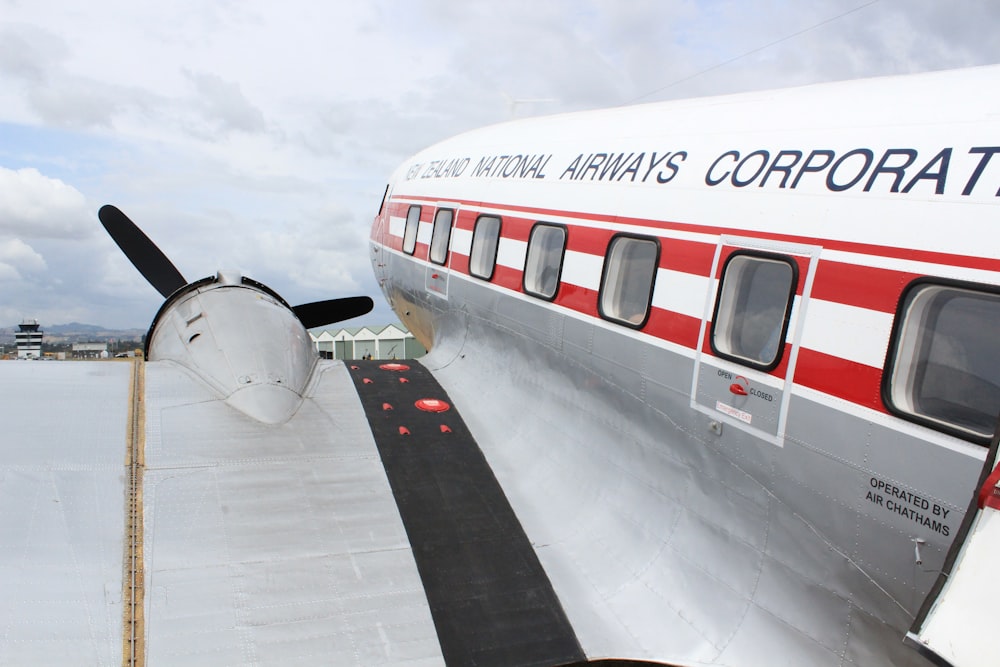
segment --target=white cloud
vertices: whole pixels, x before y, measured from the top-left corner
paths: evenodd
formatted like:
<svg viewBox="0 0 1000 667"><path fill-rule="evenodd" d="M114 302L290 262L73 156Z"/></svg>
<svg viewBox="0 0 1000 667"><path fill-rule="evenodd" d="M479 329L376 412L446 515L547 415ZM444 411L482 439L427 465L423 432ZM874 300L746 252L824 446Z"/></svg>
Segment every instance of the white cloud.
<svg viewBox="0 0 1000 667"><path fill-rule="evenodd" d="M195 89L195 106L203 111L205 118L210 122L212 131L225 132L236 130L251 133L264 131L266 124L262 112L250 104L242 92L238 83L226 81L217 75L185 71L185 75L189 78Z"/></svg>
<svg viewBox="0 0 1000 667"><path fill-rule="evenodd" d="M20 280L22 272L37 272L45 270L47 266L43 257L30 246L19 239L0 240L0 280Z"/></svg>
<svg viewBox="0 0 1000 667"><path fill-rule="evenodd" d="M0 72L17 79L37 85L45 81L49 72L55 65L66 57L68 50L64 41L40 27L29 24L7 24L0 27Z"/></svg>
<svg viewBox="0 0 1000 667"><path fill-rule="evenodd" d="M47 177L34 168L25 168L14 170L0 167L0 236L13 236L23 238L80 238L93 235L93 214L87 210L87 203L82 193L60 180Z"/></svg>

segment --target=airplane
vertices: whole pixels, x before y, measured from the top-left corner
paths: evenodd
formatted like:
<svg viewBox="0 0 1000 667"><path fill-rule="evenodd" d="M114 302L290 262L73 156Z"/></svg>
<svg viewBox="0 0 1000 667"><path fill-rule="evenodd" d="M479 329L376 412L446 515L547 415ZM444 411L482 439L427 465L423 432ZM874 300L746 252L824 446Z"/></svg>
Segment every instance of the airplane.
<svg viewBox="0 0 1000 667"><path fill-rule="evenodd" d="M373 304L364 296L292 307L271 288L230 270L190 283L122 211L106 205L98 217L125 255L165 300L146 337L145 362L0 363L0 403L9 406L0 472L4 616L0 663L33 664L781 665L992 665L988 614L998 586L988 570L1000 504L997 446L1000 261L991 245L1000 177L994 66L520 119L456 136L412 156L390 176L370 232L372 270L393 310L430 352L420 360L320 360L306 329L364 314Z"/></svg>
<svg viewBox="0 0 1000 667"><path fill-rule="evenodd" d="M458 135L411 157L390 178L371 236L372 262L386 297L403 322L430 351L424 363L455 401L515 510L587 658L622 657L675 665L993 664L988 610L997 590L986 564L997 538L993 493L1000 391L1000 264L996 218L1000 179L995 66L643 105L520 120Z"/></svg>

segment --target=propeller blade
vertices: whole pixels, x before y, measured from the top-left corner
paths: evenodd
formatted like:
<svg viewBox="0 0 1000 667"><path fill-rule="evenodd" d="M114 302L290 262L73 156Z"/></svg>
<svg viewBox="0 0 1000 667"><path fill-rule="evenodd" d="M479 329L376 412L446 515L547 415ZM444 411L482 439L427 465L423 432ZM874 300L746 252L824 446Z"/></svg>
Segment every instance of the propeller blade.
<svg viewBox="0 0 1000 667"><path fill-rule="evenodd" d="M305 327L309 329L346 320L363 315L371 311L374 305L373 300L366 296L358 296L314 302L295 306L293 310Z"/></svg>
<svg viewBox="0 0 1000 667"><path fill-rule="evenodd" d="M99 219L106 230L127 257L152 286L165 298L181 287L185 286L187 282L176 268L156 245L121 211L113 205L105 205L98 211Z"/></svg>

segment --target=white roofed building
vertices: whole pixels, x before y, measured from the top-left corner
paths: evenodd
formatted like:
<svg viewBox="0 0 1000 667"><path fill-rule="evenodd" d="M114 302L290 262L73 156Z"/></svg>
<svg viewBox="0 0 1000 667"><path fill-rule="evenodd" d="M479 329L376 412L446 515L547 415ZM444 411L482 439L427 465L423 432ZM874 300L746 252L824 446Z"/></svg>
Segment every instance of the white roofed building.
<svg viewBox="0 0 1000 667"><path fill-rule="evenodd" d="M361 359L369 356L373 359L394 359L417 358L425 354L426 350L402 324L391 324L379 327L368 326L347 328L332 331L310 332L313 343L320 355L325 358L338 359Z"/></svg>
<svg viewBox="0 0 1000 667"><path fill-rule="evenodd" d="M95 342L89 342L85 343L72 343L72 354L74 358L106 358L109 356L107 343Z"/></svg>

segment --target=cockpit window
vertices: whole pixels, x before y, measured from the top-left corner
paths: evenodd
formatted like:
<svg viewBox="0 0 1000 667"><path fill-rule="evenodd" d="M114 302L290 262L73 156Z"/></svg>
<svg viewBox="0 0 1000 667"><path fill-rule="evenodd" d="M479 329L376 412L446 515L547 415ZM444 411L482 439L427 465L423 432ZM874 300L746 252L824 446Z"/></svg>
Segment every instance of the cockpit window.
<svg viewBox="0 0 1000 667"><path fill-rule="evenodd" d="M474 276L487 280L491 280L495 267L500 234L501 218L494 216L482 215L477 219L473 234L470 262L470 273Z"/></svg>
<svg viewBox="0 0 1000 667"><path fill-rule="evenodd" d="M657 240L620 235L613 238L608 249L599 298L599 310L602 317L637 328L644 324L648 316L659 257L659 245Z"/></svg>
<svg viewBox="0 0 1000 667"><path fill-rule="evenodd" d="M430 261L436 264L442 265L446 263L451 232L454 214L454 210L442 208L437 210L434 219L429 257Z"/></svg>
<svg viewBox="0 0 1000 667"><path fill-rule="evenodd" d="M558 288L566 241L566 228L538 222L533 228L529 237L524 274L524 289L528 293L541 298L550 300L554 298Z"/></svg>
<svg viewBox="0 0 1000 667"><path fill-rule="evenodd" d="M994 288L965 283L938 282L919 280L909 286L902 297L893 330L883 381L883 397L888 408L897 415L968 440L988 445L994 433L1000 408L1000 342L1000 293Z"/></svg>
<svg viewBox="0 0 1000 667"><path fill-rule="evenodd" d="M408 210L407 215L403 241L403 251L408 254L412 255L415 250L418 229L421 211L421 207L416 205L411 205Z"/></svg>
<svg viewBox="0 0 1000 667"><path fill-rule="evenodd" d="M796 263L790 258L777 255L738 252L731 255L724 266L712 322L711 345L713 352L719 356L761 370L771 370L780 362L798 274Z"/></svg>

